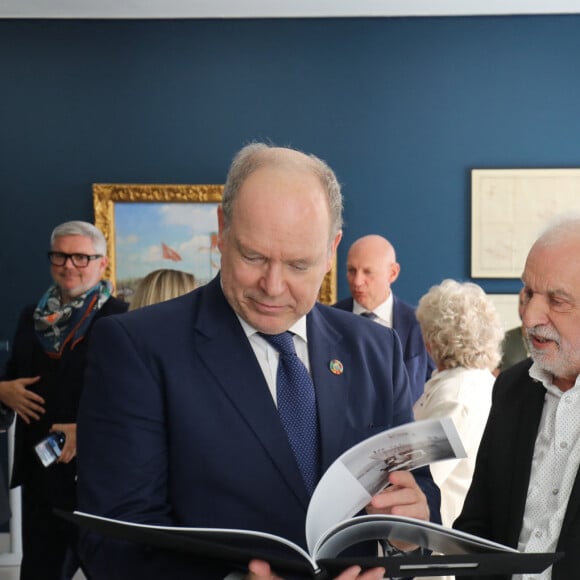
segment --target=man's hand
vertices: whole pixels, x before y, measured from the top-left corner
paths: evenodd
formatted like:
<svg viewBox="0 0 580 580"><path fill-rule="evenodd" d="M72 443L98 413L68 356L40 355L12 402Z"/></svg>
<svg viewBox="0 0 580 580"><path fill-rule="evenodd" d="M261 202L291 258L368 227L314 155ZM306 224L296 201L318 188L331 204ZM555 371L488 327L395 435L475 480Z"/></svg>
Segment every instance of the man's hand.
<svg viewBox="0 0 580 580"><path fill-rule="evenodd" d="M373 497L366 508L367 513L372 514L387 514L396 515L414 518L421 520L428 521L430 514L426 496L418 485L412 473L407 471L395 471L389 474L389 481L391 485ZM414 549L418 546L393 541L392 543L398 548L405 551Z"/></svg>
<svg viewBox="0 0 580 580"><path fill-rule="evenodd" d="M53 424L50 430L51 432L62 431L65 435L65 443L60 456L57 461L60 463L69 463L76 455L77 448L76 443L76 430L77 426L75 422L70 424Z"/></svg>
<svg viewBox="0 0 580 580"><path fill-rule="evenodd" d="M380 580L384 577L385 569L381 567L372 569L362 573L360 566L351 566L334 579L337 580ZM266 562L258 560L252 560L249 564L250 573L247 575L246 580L284 580L273 574L271 570L270 565Z"/></svg>
<svg viewBox="0 0 580 580"><path fill-rule="evenodd" d="M395 471L389 474L389 481L391 485L373 497L367 508L368 514L387 514L398 515L428 521L430 514L426 496L418 485L412 473L407 471Z"/></svg>
<svg viewBox="0 0 580 580"><path fill-rule="evenodd" d="M28 424L33 420L38 420L45 411L44 406L45 401L41 396L27 389L27 387L39 381L41 377L37 376L35 377L14 379L14 380L0 382L0 401L5 405L13 409L22 420Z"/></svg>

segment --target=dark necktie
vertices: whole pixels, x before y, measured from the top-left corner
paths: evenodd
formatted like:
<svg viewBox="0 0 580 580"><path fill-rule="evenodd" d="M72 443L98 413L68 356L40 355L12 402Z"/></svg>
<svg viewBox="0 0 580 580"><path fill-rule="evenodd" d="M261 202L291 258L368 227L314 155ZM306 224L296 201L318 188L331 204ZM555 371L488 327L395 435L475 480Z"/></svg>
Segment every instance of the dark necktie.
<svg viewBox="0 0 580 580"><path fill-rule="evenodd" d="M374 321L375 320L379 317L373 312L365 311L366 312L361 312L360 315Z"/></svg>
<svg viewBox="0 0 580 580"><path fill-rule="evenodd" d="M292 333L287 331L276 335L259 334L266 340L280 353L276 381L278 412L295 456L308 492L311 496L318 480L318 428L315 389L312 380L305 366L296 354Z"/></svg>

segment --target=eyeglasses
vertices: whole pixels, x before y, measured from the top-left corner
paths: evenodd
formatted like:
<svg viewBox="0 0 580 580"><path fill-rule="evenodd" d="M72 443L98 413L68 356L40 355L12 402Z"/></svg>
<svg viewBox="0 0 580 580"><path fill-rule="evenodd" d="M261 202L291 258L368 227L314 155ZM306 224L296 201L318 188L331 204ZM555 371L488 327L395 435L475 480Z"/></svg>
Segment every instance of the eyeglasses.
<svg viewBox="0 0 580 580"><path fill-rule="evenodd" d="M74 266L78 268L86 268L91 261L104 257L101 255L90 255L79 253L70 254L61 252L56 252L52 251L48 253L48 257L51 264L55 266L64 266L69 258Z"/></svg>

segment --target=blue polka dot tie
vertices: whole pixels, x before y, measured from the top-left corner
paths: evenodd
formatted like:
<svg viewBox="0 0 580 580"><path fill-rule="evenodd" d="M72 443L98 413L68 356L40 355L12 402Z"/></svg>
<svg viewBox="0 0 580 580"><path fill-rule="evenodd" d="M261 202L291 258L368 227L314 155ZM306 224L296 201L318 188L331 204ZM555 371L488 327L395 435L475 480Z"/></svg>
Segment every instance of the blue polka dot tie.
<svg viewBox="0 0 580 580"><path fill-rule="evenodd" d="M305 366L296 354L292 332L285 332L277 335L260 334L280 353L276 381L278 412L295 456L308 492L311 495L317 483L319 466L318 453L318 428L315 389L312 380Z"/></svg>
<svg viewBox="0 0 580 580"><path fill-rule="evenodd" d="M371 320L377 320L378 318L378 317L374 312L364 311L365 312L361 312L360 315L367 318Z"/></svg>

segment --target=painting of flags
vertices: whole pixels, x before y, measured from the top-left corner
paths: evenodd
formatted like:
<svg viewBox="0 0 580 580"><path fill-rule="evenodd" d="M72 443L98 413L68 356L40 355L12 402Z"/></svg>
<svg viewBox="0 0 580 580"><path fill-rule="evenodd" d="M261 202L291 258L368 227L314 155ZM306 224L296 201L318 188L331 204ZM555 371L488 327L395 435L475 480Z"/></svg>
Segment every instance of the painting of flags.
<svg viewBox="0 0 580 580"><path fill-rule="evenodd" d="M129 302L136 286L143 277L154 270L167 268L183 270L195 276L197 285L203 285L216 276L220 269L221 257L218 245L218 227L217 210L222 198L223 186L214 184L134 184L94 183L93 188L93 201L96 225L106 236L109 261L105 274L114 284L117 295ZM326 304L333 304L337 300L336 259L330 271L326 274L319 293L319 300Z"/></svg>
<svg viewBox="0 0 580 580"><path fill-rule="evenodd" d="M162 243L162 255L163 259L165 259L177 262L182 260L182 259L178 252L168 246L163 242Z"/></svg>
<svg viewBox="0 0 580 580"><path fill-rule="evenodd" d="M130 297L139 280L151 271L162 268L180 269L194 274L198 285L205 284L218 273L220 265L220 254L217 244L217 211L218 203L116 203L114 207L116 256L116 276L117 294L130 301Z"/></svg>

